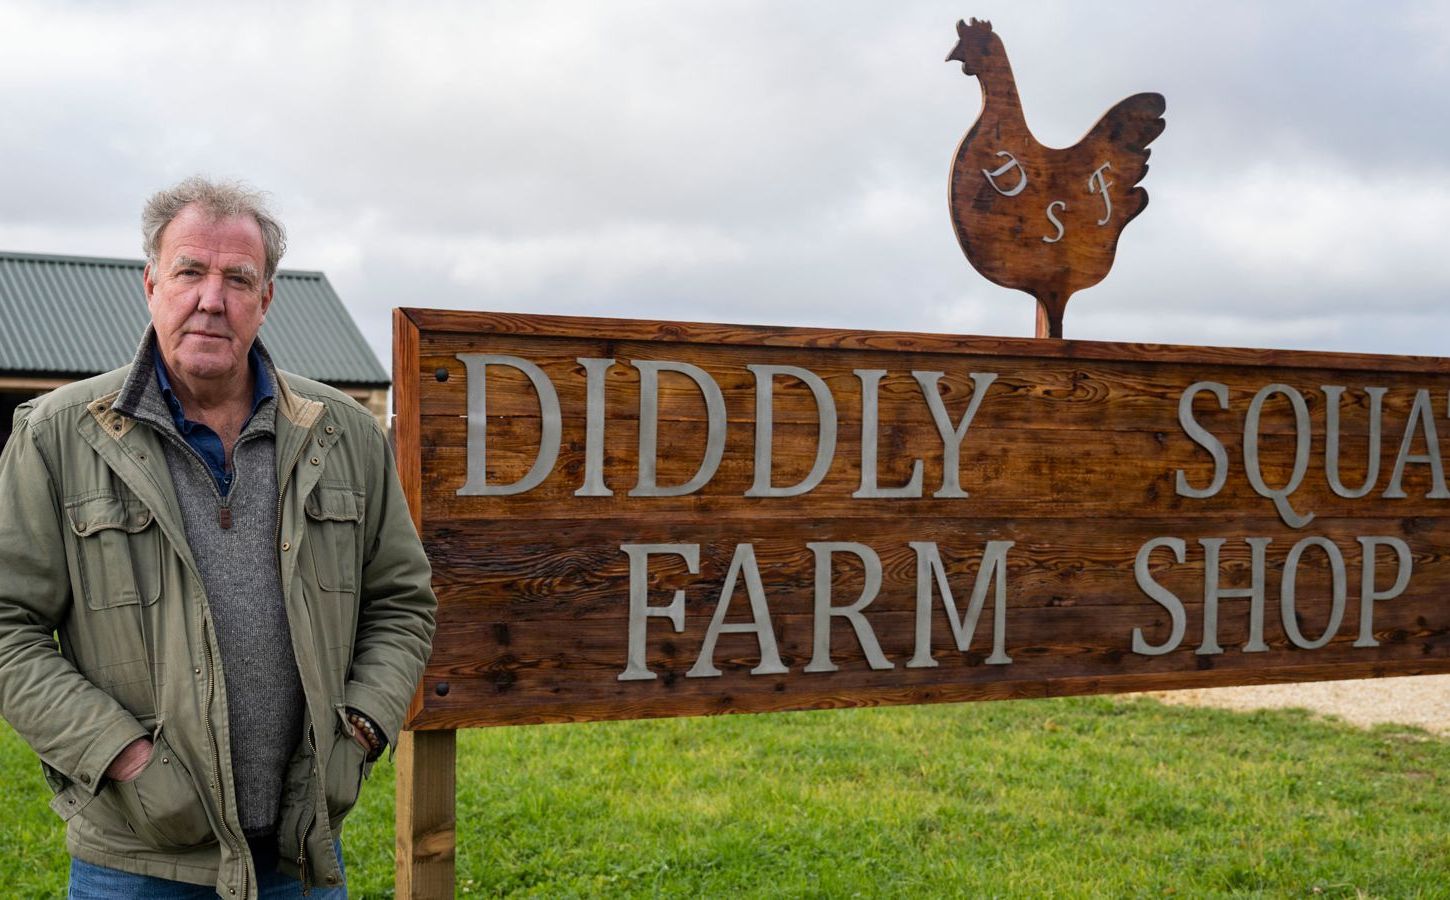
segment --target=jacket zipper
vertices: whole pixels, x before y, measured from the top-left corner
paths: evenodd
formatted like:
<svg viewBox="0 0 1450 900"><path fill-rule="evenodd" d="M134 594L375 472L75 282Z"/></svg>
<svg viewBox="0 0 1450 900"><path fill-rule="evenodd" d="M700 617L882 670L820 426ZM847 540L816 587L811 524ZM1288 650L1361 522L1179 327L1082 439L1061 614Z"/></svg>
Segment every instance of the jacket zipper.
<svg viewBox="0 0 1450 900"><path fill-rule="evenodd" d="M314 813L300 833L298 842L299 850L298 860L299 876L302 886L302 895L309 895L311 885L308 874L306 843L316 819L316 813L314 807ZM313 726L310 722L307 728L307 739L309 748L312 753L314 778L320 778L320 768L318 762L318 753ZM315 807L315 795L313 801Z"/></svg>
<svg viewBox="0 0 1450 900"><path fill-rule="evenodd" d="M243 847L244 843L238 841L227 820L225 804L221 788L220 759L220 749L211 721L211 716L215 693L214 660L210 637L204 633L203 637L208 671L208 691L203 720L213 755L213 773L212 786L224 829L230 842L237 847ZM244 860L242 870L242 893L244 897L249 895L249 877L247 865Z"/></svg>

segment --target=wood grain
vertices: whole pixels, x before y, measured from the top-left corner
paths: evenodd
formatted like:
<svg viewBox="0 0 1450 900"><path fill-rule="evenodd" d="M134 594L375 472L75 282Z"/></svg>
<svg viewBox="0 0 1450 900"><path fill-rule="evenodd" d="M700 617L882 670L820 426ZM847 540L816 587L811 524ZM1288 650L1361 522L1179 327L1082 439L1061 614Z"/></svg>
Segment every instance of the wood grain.
<svg viewBox="0 0 1450 900"><path fill-rule="evenodd" d="M1178 363L1287 369L1320 368L1355 370L1373 373L1450 374L1450 358L1274 349L1066 340L1046 348L1034 339L838 329L527 314L518 312L441 310L408 307L396 310L415 328L428 334L430 346L451 339L509 339L521 336L612 341L640 341L664 344L781 347L803 350L849 350L948 353L967 361L979 357L1009 357L1106 362Z"/></svg>
<svg viewBox="0 0 1450 900"><path fill-rule="evenodd" d="M1207 687L1450 673L1450 659L1445 658L1443 645L1438 656L1414 662L1313 665L1233 670L1206 670L1189 677L1154 674L1096 674L1056 678L1047 681L968 684L945 682L925 687L879 686L803 695L778 685L767 695L741 697L723 690L678 695L668 704L621 698L542 704L498 712L490 725L524 725L742 713L756 713L951 702L1024 699L1159 690L1180 687ZM471 708L436 708L427 711L427 728L475 727L480 724ZM490 693L482 692L469 697L473 705L493 704L495 699Z"/></svg>
<svg viewBox="0 0 1450 900"><path fill-rule="evenodd" d="M408 498L415 527L421 529L422 517L422 481L420 417L422 406L419 396L419 377L395 378L392 390L392 401L394 413L392 420L392 434L394 455L405 496ZM419 330L400 309L393 312L394 342L393 372L410 371L415 368L419 350Z"/></svg>
<svg viewBox="0 0 1450 900"><path fill-rule="evenodd" d="M420 329L405 310L395 308L392 315L394 332L392 402L394 412L391 423L390 436L399 479L415 527L421 534L424 517L421 417L421 403L419 399L419 379L414 377L398 378L397 372L415 372L420 351ZM416 717L424 708L421 685L409 704L408 719Z"/></svg>
<svg viewBox="0 0 1450 900"><path fill-rule="evenodd" d="M679 561L661 556L651 567L650 591L689 589L686 616L712 614L723 576L738 543L752 544L772 609L778 613L809 612L811 598L797 589L814 583L808 542L856 540L871 547L881 559L888 592L872 607L877 611L897 604L890 590L902 590L900 608L913 608L916 555L908 546L911 541L935 543L954 582L974 572L986 541L1013 541L1007 564L1011 608L1108 606L1131 602L1151 604L1134 583L1133 563L1140 546L1156 536L1178 536L1190 545L1186 562L1169 566L1166 550L1155 557L1154 575L1192 605L1201 594L1203 559L1199 540L1222 538L1221 563L1223 587L1248 586L1249 536L1271 538L1268 565L1270 589L1276 590L1285 553L1306 535L1286 527L1276 519L1083 521L1075 519L830 519L788 520L747 517L722 517L688 523L558 520L462 525L455 522L431 523L423 538L435 565L434 585L446 605L481 604L496 622L521 617L555 622L617 617L626 597L624 543L685 543L701 545L701 574L688 575ZM1404 541L1413 555L1416 584L1450 578L1450 528L1440 521L1354 518L1312 532L1340 544L1350 572L1360 573L1361 536L1393 536ZM1300 559L1300 588L1307 593L1318 586L1302 573L1325 571L1324 556L1314 553Z"/></svg>
<svg viewBox="0 0 1450 900"><path fill-rule="evenodd" d="M450 900L454 897L456 832L455 824L456 736L452 730L415 731L405 730L399 736L396 756L397 774L396 785L395 889L398 897L410 900Z"/></svg>
<svg viewBox="0 0 1450 900"><path fill-rule="evenodd" d="M1027 512L1135 517L1187 512L1208 517L1274 511L1273 501L1256 492L1243 469L1241 439L1225 435L1224 443L1231 468L1219 494L1201 500L1178 495L1175 481L1180 470L1191 486L1208 486L1215 470L1211 456L1177 432L1117 432L1090 434L1067 431L1030 432L973 427L960 453L960 485L971 496L944 500L931 496L942 486L942 457L935 434L883 426L878 474L881 486L906 485L915 460L922 461L921 498L855 499L861 480L859 431L838 434L836 457L824 481L803 498L816 514L841 516L934 515L1002 517ZM428 418L430 437L420 456L431 476L422 497L429 518L454 519L500 515L548 515L594 517L621 514L721 514L742 511L768 516L785 512L791 500L746 497L754 481L753 434L747 429L727 445L714 479L699 491L683 497L637 498L628 494L638 481L635 434L616 432L606 443L604 482L614 493L607 497L574 497L584 478L583 436L567 428L553 475L527 494L494 497L458 496L466 466L462 418ZM1429 498L1434 482L1428 465L1407 464L1400 481L1406 497L1386 501L1382 496L1392 475L1394 448L1387 448L1379 469L1378 490L1360 500L1338 497L1328 486L1322 456L1312 455L1300 486L1289 496L1293 507L1321 516L1362 515L1377 502L1379 515L1434 516L1444 511L1446 500ZM533 464L539 441L536 421L500 419L490 423L490 483L507 484L518 480ZM661 445L678 448L658 464L660 484L683 484L701 464L705 429L702 423L676 423L661 431ZM777 426L773 483L791 485L807 475L816 454L814 426ZM1293 441L1261 441L1260 468L1267 486L1288 486L1293 466ZM1344 483L1357 487L1367 477L1364 460L1346 457L1339 470Z"/></svg>

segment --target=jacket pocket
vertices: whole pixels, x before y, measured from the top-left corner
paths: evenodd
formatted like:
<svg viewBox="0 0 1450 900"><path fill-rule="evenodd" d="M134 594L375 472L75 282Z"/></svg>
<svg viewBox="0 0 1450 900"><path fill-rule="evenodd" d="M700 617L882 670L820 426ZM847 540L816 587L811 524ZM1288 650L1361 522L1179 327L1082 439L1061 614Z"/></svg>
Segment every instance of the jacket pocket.
<svg viewBox="0 0 1450 900"><path fill-rule="evenodd" d="M162 734L158 733L154 739L153 753L147 765L135 779L127 782L114 782L109 786L127 822L138 837L159 850L179 850L197 846L212 839L213 835L204 804L191 776Z"/></svg>
<svg viewBox="0 0 1450 900"><path fill-rule="evenodd" d="M124 606L155 603L160 594L160 533L149 510L138 502L126 502L110 493L66 502L66 514L77 548L77 563L82 588L89 608L95 610Z"/></svg>
<svg viewBox="0 0 1450 900"><path fill-rule="evenodd" d="M358 743L339 728L336 733L333 746L327 763L325 790L329 820L335 824L354 807L358 799L363 781L371 765L366 760L367 753Z"/></svg>
<svg viewBox="0 0 1450 900"><path fill-rule="evenodd" d="M318 586L324 590L336 592L350 592L356 589L360 529L363 516L363 496L349 487L320 484L305 498L304 509L307 519L306 543Z"/></svg>

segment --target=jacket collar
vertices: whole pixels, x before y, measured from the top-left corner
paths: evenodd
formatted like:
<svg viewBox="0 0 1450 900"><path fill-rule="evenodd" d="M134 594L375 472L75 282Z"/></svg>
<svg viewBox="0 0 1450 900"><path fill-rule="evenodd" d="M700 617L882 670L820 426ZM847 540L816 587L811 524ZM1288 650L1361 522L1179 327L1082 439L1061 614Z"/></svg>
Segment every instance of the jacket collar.
<svg viewBox="0 0 1450 900"><path fill-rule="evenodd" d="M155 385L155 326L148 325L139 345L120 392L110 404L111 408L127 417L152 421L166 422L170 420L170 412ZM253 350L271 376L274 387L278 415L299 428L310 428L323 412L323 404L300 396L291 387L287 375L276 367L269 352L259 337L254 341Z"/></svg>

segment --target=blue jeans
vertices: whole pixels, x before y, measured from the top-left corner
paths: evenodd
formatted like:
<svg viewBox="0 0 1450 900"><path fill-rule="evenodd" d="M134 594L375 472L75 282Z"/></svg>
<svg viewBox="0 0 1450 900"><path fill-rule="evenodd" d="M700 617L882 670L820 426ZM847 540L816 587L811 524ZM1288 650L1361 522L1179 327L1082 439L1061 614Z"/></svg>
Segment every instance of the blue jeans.
<svg viewBox="0 0 1450 900"><path fill-rule="evenodd" d="M151 876L135 874L72 859L68 896L69 900L215 900L216 893L213 885L197 885ZM301 882L275 871L276 855L269 840L264 847L253 843L252 848L258 876L258 895L261 900L288 900L301 897ZM307 900L347 900L346 883L340 886L328 888L313 885ZM336 847L340 868L342 864L341 842Z"/></svg>

